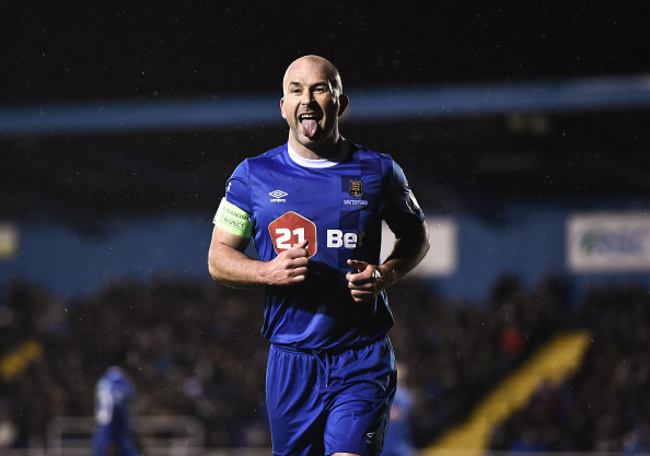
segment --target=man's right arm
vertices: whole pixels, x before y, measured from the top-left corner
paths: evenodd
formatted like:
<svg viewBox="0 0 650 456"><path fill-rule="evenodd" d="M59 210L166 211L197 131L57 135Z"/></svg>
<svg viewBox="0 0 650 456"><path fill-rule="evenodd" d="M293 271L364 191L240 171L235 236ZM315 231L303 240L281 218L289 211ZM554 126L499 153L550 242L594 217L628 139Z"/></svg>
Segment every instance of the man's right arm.
<svg viewBox="0 0 650 456"><path fill-rule="evenodd" d="M304 281L307 273L308 262L307 243L304 242L281 252L277 257L270 261L262 261L250 258L244 252L249 242L249 238L236 235L214 226L208 257L208 268L211 275L215 280L229 286L238 287L245 287L275 285L289 285Z"/></svg>

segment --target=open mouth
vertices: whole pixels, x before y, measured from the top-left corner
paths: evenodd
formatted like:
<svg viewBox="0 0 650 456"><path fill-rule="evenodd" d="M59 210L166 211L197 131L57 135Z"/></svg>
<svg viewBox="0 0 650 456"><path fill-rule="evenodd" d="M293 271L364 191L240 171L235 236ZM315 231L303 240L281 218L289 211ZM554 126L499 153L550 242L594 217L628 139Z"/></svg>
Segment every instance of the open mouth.
<svg viewBox="0 0 650 456"><path fill-rule="evenodd" d="M299 119L302 129L303 135L311 139L316 133L318 128L318 123L322 117L319 115L309 113L311 114L300 114Z"/></svg>
<svg viewBox="0 0 650 456"><path fill-rule="evenodd" d="M300 122L313 120L317 122L320 121L320 120L322 116L319 115L314 113L311 113L307 114L303 114L299 115L299 118Z"/></svg>

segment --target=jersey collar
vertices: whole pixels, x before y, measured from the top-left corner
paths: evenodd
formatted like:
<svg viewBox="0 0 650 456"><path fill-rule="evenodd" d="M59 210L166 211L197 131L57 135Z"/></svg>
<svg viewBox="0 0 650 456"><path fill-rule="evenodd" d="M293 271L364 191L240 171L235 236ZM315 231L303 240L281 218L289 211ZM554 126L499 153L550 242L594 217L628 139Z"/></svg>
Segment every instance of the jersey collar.
<svg viewBox="0 0 650 456"><path fill-rule="evenodd" d="M341 137L340 153L335 157L331 159L307 159L297 154L292 148L288 142L287 145L288 154L292 161L301 166L311 168L328 168L336 165L342 162L348 154L349 149L349 145L348 141Z"/></svg>

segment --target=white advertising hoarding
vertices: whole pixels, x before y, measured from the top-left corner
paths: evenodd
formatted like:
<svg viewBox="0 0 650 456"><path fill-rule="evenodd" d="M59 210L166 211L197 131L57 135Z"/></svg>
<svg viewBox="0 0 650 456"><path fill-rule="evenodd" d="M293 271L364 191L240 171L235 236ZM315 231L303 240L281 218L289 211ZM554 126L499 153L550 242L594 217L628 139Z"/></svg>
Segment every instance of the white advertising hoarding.
<svg viewBox="0 0 650 456"><path fill-rule="evenodd" d="M577 214L570 217L567 222L566 252L569 269L576 272L602 272L650 270L650 217L647 213L639 212L608 212L606 213L593 213Z"/></svg>
<svg viewBox="0 0 650 456"><path fill-rule="evenodd" d="M424 260L410 273L414 275L425 276L447 276L451 274L455 271L457 263L457 228L456 224L451 217L427 217L427 224L429 229L431 246ZM382 237L382 261L387 257L393 244L395 237L384 223Z"/></svg>

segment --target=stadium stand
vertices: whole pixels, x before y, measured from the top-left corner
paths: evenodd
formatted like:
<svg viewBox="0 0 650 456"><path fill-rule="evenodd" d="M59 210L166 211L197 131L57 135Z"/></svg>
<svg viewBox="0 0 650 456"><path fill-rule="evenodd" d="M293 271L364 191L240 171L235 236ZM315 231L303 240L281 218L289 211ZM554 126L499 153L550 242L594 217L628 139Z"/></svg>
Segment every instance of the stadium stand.
<svg viewBox="0 0 650 456"><path fill-rule="evenodd" d="M228 289L217 284L163 277L149 283L125 283L104 287L94 295L75 302L64 302L35 285L15 281L10 292L10 318L4 318L1 372L13 365L12 375L2 377L0 425L4 448L23 449L46 448L48 432L61 417L87 417L93 415L93 385L113 351L125 348L138 392L134 410L138 416L193 416L202 424L205 448L265 448L269 443L264 405L264 368L267 345L260 335L261 313L257 291ZM549 276L533 290L525 290L514 277L505 277L496 284L488 306L437 300L418 280L410 279L399 285L393 304L398 323L391 332L397 354L408 366L417 405L413 421L417 447L426 449L454 425L465 421L476 405L554 336L565 330L588 329L592 335L585 357L575 374L557 384L542 382L522 408L514 410L492 429L489 439L490 450L514 451L522 448L559 451L599 451L622 452L630 448L641 448L647 440L648 417L641 404L648 393L647 373L648 293L643 288L612 286L593 289L583 302L569 305L561 278ZM37 344L40 350L25 350L26 344Z"/></svg>

